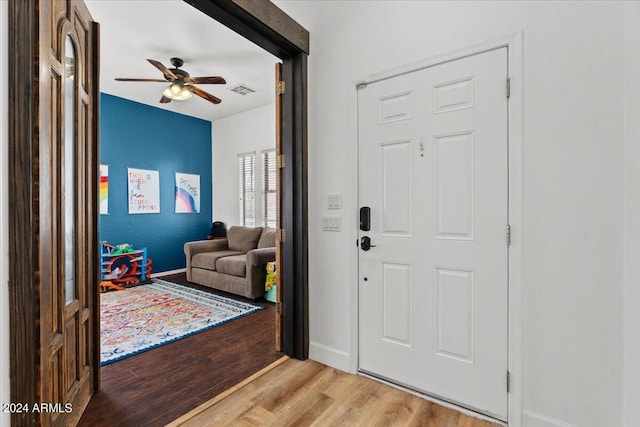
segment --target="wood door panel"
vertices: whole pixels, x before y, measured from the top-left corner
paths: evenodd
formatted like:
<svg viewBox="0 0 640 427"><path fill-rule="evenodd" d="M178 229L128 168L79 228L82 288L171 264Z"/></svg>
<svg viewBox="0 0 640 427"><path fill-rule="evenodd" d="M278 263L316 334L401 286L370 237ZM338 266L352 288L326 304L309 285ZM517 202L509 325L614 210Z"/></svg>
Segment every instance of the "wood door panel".
<svg viewBox="0 0 640 427"><path fill-rule="evenodd" d="M276 159L279 159L282 154L282 103L280 89L280 84L282 80L282 63L275 63L275 80L276 90L275 109L276 133L275 137L276 147ZM282 279L282 242L276 238L276 304L282 304L283 283ZM282 216L282 169L276 166L276 214L277 222L276 229L279 230L283 227ZM275 347L276 351L282 351L282 311L276 310L276 324Z"/></svg>
<svg viewBox="0 0 640 427"><path fill-rule="evenodd" d="M20 277L18 284L31 283L34 322L32 339L38 356L30 362L12 358L13 369L27 371L35 388L27 394L22 388L15 393L12 379L12 399L32 405L50 405L50 409L12 417L12 425L75 425L94 390L94 377L99 369L94 353L98 317L92 315L92 304L96 294L97 235L93 217L97 215L97 199L92 181L97 179L95 116L95 68L92 25L92 19L82 1L70 0L35 0L32 11L36 18L31 45L23 44L23 49L34 49L29 57L36 72L30 80L32 92L22 91L16 95L32 105L34 115L26 122L31 126L29 148L13 147L17 151L24 148L28 169L13 168L11 175L14 179L31 182L30 194L33 203L23 205L28 224L26 232L20 233L19 238L31 241L34 267L29 278ZM14 17L26 12L15 5L10 10ZM12 329L16 327L16 316L12 316Z"/></svg>
<svg viewBox="0 0 640 427"><path fill-rule="evenodd" d="M50 26L49 28L51 41L50 44L52 49L51 53L59 60L59 56L61 51L61 46L59 38L60 34L58 24L66 19L68 5L66 1L52 1L49 6L50 8Z"/></svg>
<svg viewBox="0 0 640 427"><path fill-rule="evenodd" d="M50 388L51 386L50 394L52 401L59 402L62 396L61 389L62 391L62 386L59 381L60 375L60 358L61 352L57 351L52 354L50 361Z"/></svg>

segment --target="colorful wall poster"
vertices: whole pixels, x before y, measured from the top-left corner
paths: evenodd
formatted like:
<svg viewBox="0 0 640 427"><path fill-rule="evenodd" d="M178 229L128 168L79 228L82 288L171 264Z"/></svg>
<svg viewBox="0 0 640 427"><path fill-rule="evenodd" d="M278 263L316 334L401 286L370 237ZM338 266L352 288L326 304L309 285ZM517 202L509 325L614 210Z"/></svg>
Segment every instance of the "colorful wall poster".
<svg viewBox="0 0 640 427"><path fill-rule="evenodd" d="M175 213L200 213L200 175L195 174L175 173Z"/></svg>
<svg viewBox="0 0 640 427"><path fill-rule="evenodd" d="M108 191L109 169L109 165L100 164L99 173L99 194L100 206L99 210L100 214L108 214Z"/></svg>
<svg viewBox="0 0 640 427"><path fill-rule="evenodd" d="M142 169L128 168L128 210L129 214L136 214L159 213L160 208L159 170L146 170Z"/></svg>

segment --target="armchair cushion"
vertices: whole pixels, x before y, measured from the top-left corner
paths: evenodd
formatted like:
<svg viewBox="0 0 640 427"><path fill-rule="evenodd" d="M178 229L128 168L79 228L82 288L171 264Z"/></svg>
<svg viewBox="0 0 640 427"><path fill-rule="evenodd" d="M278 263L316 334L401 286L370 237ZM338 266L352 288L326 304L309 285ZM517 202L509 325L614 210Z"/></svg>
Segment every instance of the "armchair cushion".
<svg viewBox="0 0 640 427"><path fill-rule="evenodd" d="M231 226L227 233L227 237L229 249L239 251L245 253L255 248L262 233L262 227L253 228L237 226Z"/></svg>
<svg viewBox="0 0 640 427"><path fill-rule="evenodd" d="M244 277L246 276L246 256L244 255L227 256L223 258L218 259L216 263L216 268L219 273L233 275L233 276Z"/></svg>
<svg viewBox="0 0 640 427"><path fill-rule="evenodd" d="M243 253L239 251L227 250L220 250L222 251L210 252L204 252L195 254L191 259L191 266L193 267L206 269L211 270L216 270L217 261L222 258L236 255L240 255Z"/></svg>
<svg viewBox="0 0 640 427"><path fill-rule="evenodd" d="M258 242L257 247L258 249L270 247L276 247L276 230L272 228L264 228L261 236Z"/></svg>

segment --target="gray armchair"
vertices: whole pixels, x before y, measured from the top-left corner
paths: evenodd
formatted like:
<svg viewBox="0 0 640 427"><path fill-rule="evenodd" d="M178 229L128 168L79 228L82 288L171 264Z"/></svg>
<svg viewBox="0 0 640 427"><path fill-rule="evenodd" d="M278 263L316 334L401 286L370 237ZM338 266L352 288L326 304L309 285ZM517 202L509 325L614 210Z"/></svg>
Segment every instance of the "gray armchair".
<svg viewBox="0 0 640 427"><path fill-rule="evenodd" d="M186 275L188 281L223 291L254 299L264 295L267 262L274 261L276 256L275 239L275 230L261 227L254 228L233 226L228 231L227 238L190 242L185 243L184 250L186 257Z"/></svg>

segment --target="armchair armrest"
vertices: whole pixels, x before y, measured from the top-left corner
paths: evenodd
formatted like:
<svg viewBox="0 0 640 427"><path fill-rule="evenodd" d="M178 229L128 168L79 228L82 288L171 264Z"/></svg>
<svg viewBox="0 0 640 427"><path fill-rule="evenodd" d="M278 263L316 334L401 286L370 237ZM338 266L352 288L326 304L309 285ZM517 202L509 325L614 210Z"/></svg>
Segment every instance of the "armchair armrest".
<svg viewBox="0 0 640 427"><path fill-rule="evenodd" d="M253 249L248 252L246 257L247 267L263 265L271 261L275 261L276 255L276 247L269 247L267 248Z"/></svg>
<svg viewBox="0 0 640 427"><path fill-rule="evenodd" d="M210 252L228 249L227 239L216 239L212 240L207 240L188 242L184 243L184 252L186 256L186 277L188 281L192 281L191 261L193 256L199 253L206 252Z"/></svg>
<svg viewBox="0 0 640 427"><path fill-rule="evenodd" d="M268 247L266 248L254 249L247 252L246 259L246 266L248 285L250 289L250 294L254 296L260 296L264 295L265 289L266 267L266 262L275 261L276 255L276 247Z"/></svg>

